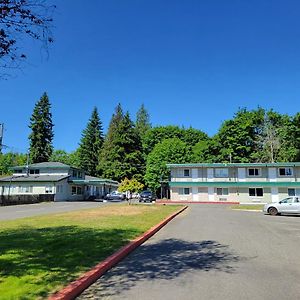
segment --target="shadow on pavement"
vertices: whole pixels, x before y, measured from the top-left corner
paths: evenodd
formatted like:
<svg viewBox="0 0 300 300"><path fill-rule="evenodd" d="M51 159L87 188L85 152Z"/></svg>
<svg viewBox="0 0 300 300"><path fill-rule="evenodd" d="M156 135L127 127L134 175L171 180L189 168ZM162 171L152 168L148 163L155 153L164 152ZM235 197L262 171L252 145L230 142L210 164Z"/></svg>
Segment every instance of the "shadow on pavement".
<svg viewBox="0 0 300 300"><path fill-rule="evenodd" d="M102 297L106 297L119 295L122 291L131 289L139 281L155 280L159 279L168 280L175 278L186 272L191 272L200 270L208 272L212 270L230 273L235 272L235 268L231 265L241 259L232 253L227 245L223 245L215 241L208 240L199 242L189 242L177 239L167 239L155 244L147 244L141 246L127 258L116 267L108 272L81 295L78 299L97 299Z"/></svg>

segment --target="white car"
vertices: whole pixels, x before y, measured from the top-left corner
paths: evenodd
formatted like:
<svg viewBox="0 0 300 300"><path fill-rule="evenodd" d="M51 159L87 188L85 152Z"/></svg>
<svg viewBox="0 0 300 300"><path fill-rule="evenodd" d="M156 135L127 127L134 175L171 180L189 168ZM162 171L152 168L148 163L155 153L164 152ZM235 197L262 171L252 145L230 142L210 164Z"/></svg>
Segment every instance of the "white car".
<svg viewBox="0 0 300 300"><path fill-rule="evenodd" d="M263 212L271 215L275 215L283 213L284 214L300 214L300 197L295 196L291 196L291 197L286 198L278 202L270 203L265 205L263 209Z"/></svg>

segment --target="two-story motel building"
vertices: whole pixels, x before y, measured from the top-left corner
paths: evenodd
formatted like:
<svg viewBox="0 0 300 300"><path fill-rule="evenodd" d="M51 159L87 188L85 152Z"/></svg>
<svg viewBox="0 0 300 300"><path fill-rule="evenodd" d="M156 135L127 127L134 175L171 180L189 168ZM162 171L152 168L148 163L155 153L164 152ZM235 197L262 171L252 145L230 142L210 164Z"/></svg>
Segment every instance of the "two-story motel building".
<svg viewBox="0 0 300 300"><path fill-rule="evenodd" d="M218 202L225 201L229 202L252 203L259 202L264 203L271 202L275 202L287 196L300 195L300 161L293 163L208 163L168 164L171 174L171 178L169 183L171 196L171 200L178 201L201 201Z"/></svg>

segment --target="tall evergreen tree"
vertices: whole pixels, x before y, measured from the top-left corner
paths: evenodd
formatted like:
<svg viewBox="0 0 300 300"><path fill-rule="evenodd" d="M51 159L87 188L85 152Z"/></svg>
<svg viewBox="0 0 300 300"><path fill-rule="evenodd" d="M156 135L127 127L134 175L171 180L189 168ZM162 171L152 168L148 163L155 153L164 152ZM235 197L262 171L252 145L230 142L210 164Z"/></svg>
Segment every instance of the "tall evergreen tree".
<svg viewBox="0 0 300 300"><path fill-rule="evenodd" d="M150 129L151 129L151 126L149 114L145 108L144 104L143 103L137 113L136 118L136 129L142 141L144 137L146 132Z"/></svg>
<svg viewBox="0 0 300 300"><path fill-rule="evenodd" d="M49 99L45 92L40 99L36 104L34 108L33 113L30 119L30 123L29 127L32 131L29 136L30 144L30 158L32 163L36 163L48 161L52 153L53 149L52 142L54 135L53 130L52 115L50 110L51 106Z"/></svg>
<svg viewBox="0 0 300 300"><path fill-rule="evenodd" d="M105 177L120 181L125 178L134 178L140 179L141 177L142 156L141 151L141 142L128 113L124 114L121 106L119 103L110 122L108 132L105 138L102 150L100 154L98 170L103 177Z"/></svg>
<svg viewBox="0 0 300 300"><path fill-rule="evenodd" d="M86 171L89 174L93 176L97 175L97 168L99 160L100 151L102 147L103 143L103 133L102 124L96 106L93 110L91 117L85 129L83 130L78 152L79 152L79 161L80 167Z"/></svg>

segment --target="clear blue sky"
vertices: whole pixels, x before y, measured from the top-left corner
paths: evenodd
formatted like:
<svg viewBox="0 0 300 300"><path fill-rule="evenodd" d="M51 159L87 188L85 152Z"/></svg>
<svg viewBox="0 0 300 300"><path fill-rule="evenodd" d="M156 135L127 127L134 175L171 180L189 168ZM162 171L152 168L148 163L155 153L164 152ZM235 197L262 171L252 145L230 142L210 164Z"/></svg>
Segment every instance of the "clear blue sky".
<svg viewBox="0 0 300 300"><path fill-rule="evenodd" d="M6 127L4 143L23 152L28 146L28 123L35 103L46 90L52 104L55 135L54 148L70 151L76 148L94 106L98 107L105 130L118 101L135 118L136 112L143 102L150 113L152 125L164 125L171 124L190 126L200 129L211 135L215 134L223 121L232 117L239 107L255 108L259 105L266 108L273 108L282 113L295 114L299 109L300 83L300 1L259 0L245 1L157 0L146 1L140 0L65 0L56 2L58 8L55 16L54 43L50 50L49 60L42 59L38 43L29 43L23 46L29 50L28 66L14 78L0 82L0 95L1 107L0 122L4 122Z"/></svg>

